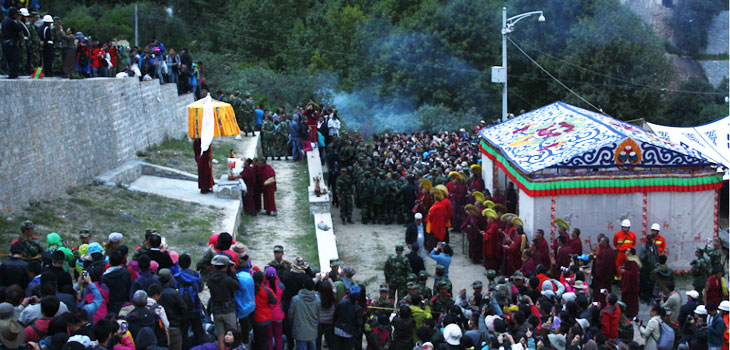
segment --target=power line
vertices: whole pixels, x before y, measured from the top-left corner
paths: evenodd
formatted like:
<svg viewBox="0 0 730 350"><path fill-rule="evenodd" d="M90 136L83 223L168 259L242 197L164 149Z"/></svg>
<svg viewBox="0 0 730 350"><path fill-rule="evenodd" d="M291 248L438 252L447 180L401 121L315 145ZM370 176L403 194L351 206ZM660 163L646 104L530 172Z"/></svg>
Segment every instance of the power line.
<svg viewBox="0 0 730 350"><path fill-rule="evenodd" d="M518 45L508 36L506 36L507 40L508 40L524 55L534 64L550 77L556 82L582 101L592 107L597 111L603 114L605 114L601 108L597 107L584 98L580 95L571 89L554 76L531 57Z"/></svg>
<svg viewBox="0 0 730 350"><path fill-rule="evenodd" d="M569 80L563 79L562 81L566 83L570 83L587 85L605 87L615 88L636 90L647 91L655 91L660 92L656 89L652 88L643 88L630 85L620 85L604 83L592 82ZM541 77L513 74L508 74L509 77L525 79L533 80L552 81L552 79ZM703 92L693 91L688 93L698 94L705 95L722 96L726 96L725 94L713 92Z"/></svg>

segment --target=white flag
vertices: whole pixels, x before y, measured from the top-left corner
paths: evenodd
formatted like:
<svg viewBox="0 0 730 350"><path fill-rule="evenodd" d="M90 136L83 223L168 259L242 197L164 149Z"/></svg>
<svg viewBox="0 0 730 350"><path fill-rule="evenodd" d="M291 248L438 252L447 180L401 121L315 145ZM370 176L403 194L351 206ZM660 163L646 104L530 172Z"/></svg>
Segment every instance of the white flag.
<svg viewBox="0 0 730 350"><path fill-rule="evenodd" d="M201 155L209 149L211 143L214 136L215 121L214 112L212 104L212 99L209 93L203 100L203 113L201 129Z"/></svg>

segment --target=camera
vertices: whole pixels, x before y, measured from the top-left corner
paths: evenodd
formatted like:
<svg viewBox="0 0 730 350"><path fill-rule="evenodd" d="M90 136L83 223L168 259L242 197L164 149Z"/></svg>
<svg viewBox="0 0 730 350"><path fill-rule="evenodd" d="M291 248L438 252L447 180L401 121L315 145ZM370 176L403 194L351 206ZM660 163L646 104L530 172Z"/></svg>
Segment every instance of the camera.
<svg viewBox="0 0 730 350"><path fill-rule="evenodd" d="M566 273L570 270L568 269L570 268L562 266L560 267L561 271L564 271L562 272Z"/></svg>

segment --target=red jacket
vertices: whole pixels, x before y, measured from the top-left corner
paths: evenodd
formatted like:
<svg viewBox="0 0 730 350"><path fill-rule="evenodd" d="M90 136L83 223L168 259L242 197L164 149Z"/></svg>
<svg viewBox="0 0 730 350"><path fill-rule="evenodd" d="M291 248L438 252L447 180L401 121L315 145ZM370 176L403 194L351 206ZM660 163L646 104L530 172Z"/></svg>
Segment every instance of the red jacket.
<svg viewBox="0 0 730 350"><path fill-rule="evenodd" d="M600 332L606 336L606 339L618 339L618 329L620 317L620 309L615 305L606 307L601 311L600 322Z"/></svg>
<svg viewBox="0 0 730 350"><path fill-rule="evenodd" d="M254 321L258 323L268 322L272 322L272 312L270 304L276 304L276 299L272 290L264 286L260 286L258 292L255 293L255 297L256 307L254 311Z"/></svg>
<svg viewBox="0 0 730 350"><path fill-rule="evenodd" d="M102 65L103 58L104 52L103 48L97 47L95 48L94 48L92 52L91 63L91 67L101 67Z"/></svg>

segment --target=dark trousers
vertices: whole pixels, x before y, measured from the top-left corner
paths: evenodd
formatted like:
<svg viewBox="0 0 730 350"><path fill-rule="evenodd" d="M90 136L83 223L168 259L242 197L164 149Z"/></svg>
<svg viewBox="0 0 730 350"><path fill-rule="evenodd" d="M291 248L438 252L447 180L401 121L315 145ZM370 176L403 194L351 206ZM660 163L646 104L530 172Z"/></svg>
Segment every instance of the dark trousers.
<svg viewBox="0 0 730 350"><path fill-rule="evenodd" d="M49 77L53 75L53 69L54 49L52 45L46 44L43 47L43 71L44 77Z"/></svg>
<svg viewBox="0 0 730 350"><path fill-rule="evenodd" d="M204 332L202 326L202 320L198 313L187 317L181 321L182 347L183 350L188 350L193 347L203 344L204 340ZM193 336L192 338L188 336L189 334L189 328L192 328Z"/></svg>
<svg viewBox="0 0 730 350"><path fill-rule="evenodd" d="M271 324L267 324L265 325L254 325L253 328L254 338L253 349L260 350L269 350L269 346L271 345L272 335Z"/></svg>
<svg viewBox="0 0 730 350"><path fill-rule="evenodd" d="M336 346L330 348L333 348L331 349L344 350L353 350L353 344L354 340L353 337L349 338L338 336L336 336Z"/></svg>
<svg viewBox="0 0 730 350"><path fill-rule="evenodd" d="M239 322L242 338L242 343L247 344L249 343L250 339L251 323L250 318L251 318L253 314L252 314L247 317L241 318L240 317Z"/></svg>
<svg viewBox="0 0 730 350"><path fill-rule="evenodd" d="M334 349L336 342L334 331L334 324L324 324L320 323L318 329L318 336L316 342L316 349L319 350L322 348L322 336L324 336L325 343L329 349Z"/></svg>
<svg viewBox="0 0 730 350"><path fill-rule="evenodd" d="M10 40L6 40L2 42L2 50L6 61L8 65L8 70L9 78L13 79L18 77L19 72L18 71L19 67L18 66L19 62L18 53L18 44Z"/></svg>

